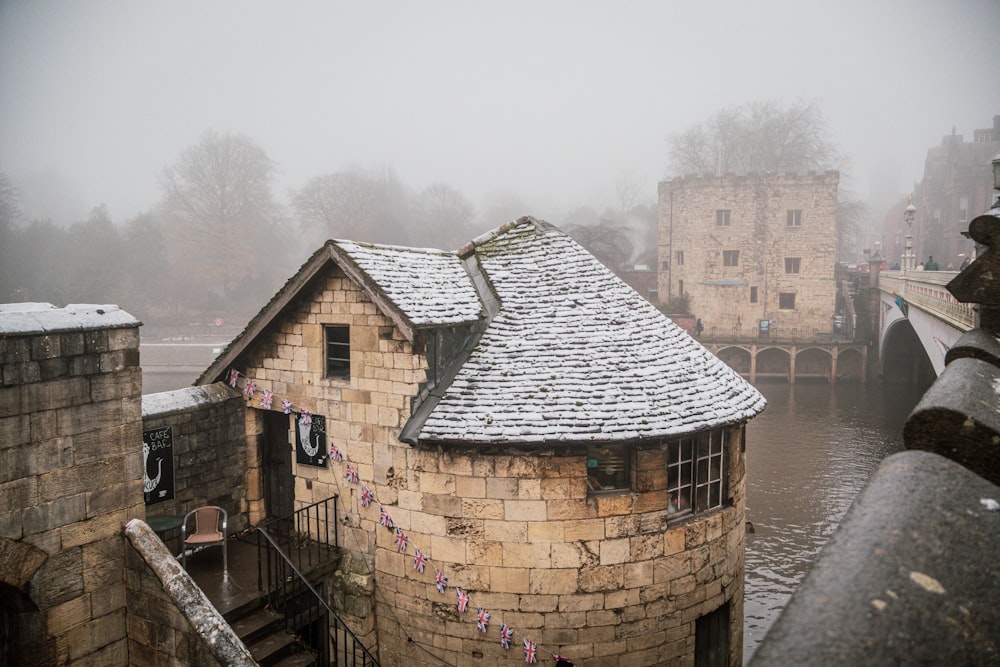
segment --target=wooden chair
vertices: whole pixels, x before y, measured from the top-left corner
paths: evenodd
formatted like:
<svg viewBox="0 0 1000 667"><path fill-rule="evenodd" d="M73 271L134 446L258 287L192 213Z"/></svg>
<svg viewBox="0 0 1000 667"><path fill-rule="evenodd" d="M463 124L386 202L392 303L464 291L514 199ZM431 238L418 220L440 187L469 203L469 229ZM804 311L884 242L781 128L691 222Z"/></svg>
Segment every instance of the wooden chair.
<svg viewBox="0 0 1000 667"><path fill-rule="evenodd" d="M181 528L182 550L182 564L186 569L186 554L190 547L192 554L202 549L210 546L221 545L223 550L224 574L228 574L228 562L226 533L227 525L227 512L222 507L214 506L203 506L190 511L184 518ZM188 521L194 516L194 532L188 534Z"/></svg>

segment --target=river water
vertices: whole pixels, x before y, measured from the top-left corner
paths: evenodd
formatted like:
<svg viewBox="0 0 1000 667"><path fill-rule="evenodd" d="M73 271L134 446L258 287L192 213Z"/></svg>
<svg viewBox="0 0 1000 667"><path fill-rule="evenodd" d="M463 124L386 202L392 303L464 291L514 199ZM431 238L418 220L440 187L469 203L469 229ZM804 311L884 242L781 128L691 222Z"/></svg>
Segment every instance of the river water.
<svg viewBox="0 0 1000 667"><path fill-rule="evenodd" d="M744 616L744 660L748 660L822 548L875 468L888 455L902 450L902 425L919 399L922 391L906 385L854 384L796 384L761 383L756 386L769 400L766 410L748 424L746 455L747 477L747 519L753 523L756 532L747 535Z"/></svg>

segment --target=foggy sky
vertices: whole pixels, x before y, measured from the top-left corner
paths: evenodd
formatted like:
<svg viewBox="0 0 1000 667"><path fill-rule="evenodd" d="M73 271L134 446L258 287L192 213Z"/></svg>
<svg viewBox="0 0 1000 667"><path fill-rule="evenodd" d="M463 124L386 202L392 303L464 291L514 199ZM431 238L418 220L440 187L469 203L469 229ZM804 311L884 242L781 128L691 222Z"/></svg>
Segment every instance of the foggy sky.
<svg viewBox="0 0 1000 667"><path fill-rule="evenodd" d="M921 176L926 150L954 128L968 139L1000 112L1000 4L994 0L905 0L640 2L511 1L317 2L71 0L0 2L0 169L16 179L42 172L62 180L80 204L77 220L102 201L118 223L152 207L159 198L158 174L208 129L245 134L279 164L275 194L284 201L289 187L301 187L310 177L351 167L392 167L405 185L418 189L437 181L452 185L476 203L493 190L510 190L539 209L524 212L546 217L577 205L615 205L614 180L629 171L645 182L647 201L655 201L657 181L667 176L666 137L704 119L722 107L760 100L818 103L837 146L851 157L848 186L861 198L906 193Z"/></svg>

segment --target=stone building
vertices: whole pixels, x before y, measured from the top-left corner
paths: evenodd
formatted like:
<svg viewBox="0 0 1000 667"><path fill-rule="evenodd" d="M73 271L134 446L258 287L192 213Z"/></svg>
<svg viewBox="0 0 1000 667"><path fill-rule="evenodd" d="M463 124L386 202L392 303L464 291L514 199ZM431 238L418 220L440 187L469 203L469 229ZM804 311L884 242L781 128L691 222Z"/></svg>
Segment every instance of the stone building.
<svg viewBox="0 0 1000 667"><path fill-rule="evenodd" d="M971 219L977 212L989 209L994 197L991 161L1000 151L1000 115L995 115L992 127L973 130L973 141L965 141L963 135L953 132L943 137L939 145L928 149L923 177L915 188L912 202L916 209L912 228L914 250L918 262L924 263L932 254L941 269L958 269L973 250L973 242L963 235ZM904 198L886 213L883 246L890 263L900 262L905 248L906 229L903 212L909 201Z"/></svg>
<svg viewBox="0 0 1000 667"><path fill-rule="evenodd" d="M689 295L691 312L701 319L707 332L723 335L751 334L762 329L792 338L810 338L818 332L831 332L836 303L835 265L836 261L838 172L829 172L819 175L684 177L659 183L659 298L664 301L680 295Z"/></svg>
<svg viewBox="0 0 1000 667"><path fill-rule="evenodd" d="M247 400L248 461L261 460L262 502L249 507L251 522L338 494L340 499L339 543L367 564L372 585L373 626L355 629L377 649L382 664L522 664L522 641L532 641L542 662L556 652L588 665L690 665L696 655L741 665L744 557L744 425L765 407L760 394L560 231L545 223L524 217L451 252L329 241L310 258L198 380L205 384L228 379L243 387ZM258 400L264 390L286 402L291 414ZM306 417L326 435L318 442L302 436ZM492 616L484 633L476 629L479 608ZM502 648L500 631L513 629L513 649ZM459 595L469 596L468 611L458 610ZM415 550L428 562L423 572Z"/></svg>

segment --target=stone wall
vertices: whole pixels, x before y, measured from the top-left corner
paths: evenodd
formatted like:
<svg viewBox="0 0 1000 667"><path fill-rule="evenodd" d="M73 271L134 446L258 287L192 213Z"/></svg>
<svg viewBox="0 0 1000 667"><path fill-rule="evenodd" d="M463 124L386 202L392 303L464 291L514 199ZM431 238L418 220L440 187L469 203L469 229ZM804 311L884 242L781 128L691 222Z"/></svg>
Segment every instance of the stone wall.
<svg viewBox="0 0 1000 667"><path fill-rule="evenodd" d="M113 306L50 308L27 314L0 313L0 531L0 552L17 559L0 570L4 584L18 591L19 604L28 606L28 616L14 614L10 595L0 601L5 622L32 623L34 628L17 628L21 637L36 633L31 645L11 647L15 657L28 654L34 664L127 664L125 593L120 532L128 520L143 516L141 460L141 373L138 362L139 323Z"/></svg>
<svg viewBox="0 0 1000 667"><path fill-rule="evenodd" d="M664 302L683 291L691 295L690 310L703 321L707 332L751 331L764 319L781 335L812 336L814 332L831 332L836 302L835 264L838 173L828 172L822 175L761 177L756 175L673 179L659 184L659 298ZM795 294L794 308L780 308L780 293ZM787 226L787 211L801 210L801 225ZM716 225L716 210L730 210L729 226ZM786 273L786 258L800 259L799 273ZM725 251L739 251L738 265L725 266ZM751 289L756 287L757 303L751 302Z"/></svg>
<svg viewBox="0 0 1000 667"><path fill-rule="evenodd" d="M199 506L219 505L228 511L228 526L230 535L249 527L248 513L250 501L260 496L259 467L248 467L245 408L240 394L223 383L208 385L143 396L143 430L149 430L169 426L172 430L174 477L174 498L146 506L147 516L183 515Z"/></svg>

